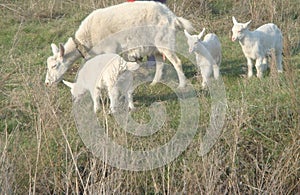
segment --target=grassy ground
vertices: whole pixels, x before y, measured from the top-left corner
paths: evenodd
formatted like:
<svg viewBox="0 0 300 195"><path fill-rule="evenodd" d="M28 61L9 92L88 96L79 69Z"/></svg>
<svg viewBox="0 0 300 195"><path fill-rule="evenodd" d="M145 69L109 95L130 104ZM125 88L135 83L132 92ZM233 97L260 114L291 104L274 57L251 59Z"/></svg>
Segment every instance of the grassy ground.
<svg viewBox="0 0 300 195"><path fill-rule="evenodd" d="M221 70L226 89L227 103L227 113L222 135L208 154L202 157L198 155L201 137L198 133L187 149L177 158L169 164L153 170L140 172L126 171L109 166L94 156L84 145L78 134L72 112L72 104L69 90L61 84L52 88L45 88L44 83L46 68L46 58L51 54L50 43L63 42L74 33L83 18L94 9L118 3L118 1L99 1L91 0L57 1L51 0L11 1L5 0L0 2L0 164L0 194L77 194L88 193L173 194L177 193L198 194L298 194L300 190L300 141L299 137L300 123L300 71L300 27L299 4L296 0L280 1L263 0L259 2L255 1L189 1L185 0L175 1L168 1L168 6L178 15L191 20L198 31L206 26L208 32L214 32L221 38L223 53ZM248 79L244 78L246 61L239 45L230 41L231 19L232 15L244 22L253 19L253 29L264 23L274 22L282 29L285 40L284 51L284 73L279 75L271 69L263 79L252 78ZM176 131L178 124L178 101L171 89L161 84L151 87L146 83L135 91L135 105L139 108L132 117L140 123L146 123L151 119L147 109L154 102L163 102L169 117L160 131L147 141L143 138L135 138L123 132L109 115L109 133L121 143L127 143L128 147L141 148L150 147L167 142ZM199 79L196 75L196 70L188 60L183 59L185 73L195 87L201 111L197 129L200 133L209 124L210 110L210 96L200 89ZM77 72L71 69L65 77L72 81ZM101 117L101 112L98 117L105 122L108 117ZM78 60L76 67L81 64Z"/></svg>

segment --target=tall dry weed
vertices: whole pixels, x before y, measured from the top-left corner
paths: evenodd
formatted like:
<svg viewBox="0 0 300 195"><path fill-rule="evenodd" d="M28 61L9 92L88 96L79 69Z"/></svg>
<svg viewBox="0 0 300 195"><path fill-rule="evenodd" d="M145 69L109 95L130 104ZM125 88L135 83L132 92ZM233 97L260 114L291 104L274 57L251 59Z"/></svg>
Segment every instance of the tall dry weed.
<svg viewBox="0 0 300 195"><path fill-rule="evenodd" d="M37 55L27 51L27 47L35 43L34 38L24 41L26 33L23 27L29 24L41 25L44 14L49 25L58 20L67 20L76 11L84 15L96 8L116 4L122 1L79 0L71 1L46 1L38 0L13 2L5 0L0 3L1 8L9 11L17 20L19 26L16 31L9 48L4 48L10 53L0 60L1 67L0 94L1 98L0 119L1 126L0 133L0 194L177 194L298 194L300 190L299 172L300 142L299 144L300 115L298 62L293 60L299 49L299 23L294 10L299 7L291 1L285 3L285 9L280 9L279 3L270 0L260 1L235 1L232 8L225 15L217 16L211 10L211 1L168 1L168 5L180 16L192 19L197 29L207 25L221 37L226 37L231 26L231 15L239 14L246 19L254 19L257 24L275 20L282 30L284 37L284 74L278 74L273 61L271 65L270 75L260 81L254 79L243 79L226 73L226 66L235 60L225 58L221 70L224 75L228 99L228 109L223 133L218 142L206 156L199 156L198 151L201 139L200 135L194 139L189 148L176 159L167 165L153 170L137 172L121 170L104 163L90 152L83 144L78 134L72 112L72 100L68 89L61 85L48 89L44 85L46 54ZM209 97L199 92L199 101L204 111L209 110ZM49 49L49 43L38 42L38 50ZM204 116L200 121L199 132L207 127ZM120 133L121 140L125 143L128 139ZM225 48L237 52L232 48L223 44ZM110 129L119 130L115 125ZM67 35L60 34L63 40ZM112 136L118 133L110 132Z"/></svg>

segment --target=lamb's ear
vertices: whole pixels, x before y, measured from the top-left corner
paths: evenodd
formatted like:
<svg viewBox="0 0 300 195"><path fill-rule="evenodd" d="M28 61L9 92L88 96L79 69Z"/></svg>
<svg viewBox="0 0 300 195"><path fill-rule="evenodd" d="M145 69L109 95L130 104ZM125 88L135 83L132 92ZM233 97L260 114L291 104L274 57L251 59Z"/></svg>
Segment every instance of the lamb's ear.
<svg viewBox="0 0 300 195"><path fill-rule="evenodd" d="M232 16L232 18L233 24L237 24L238 23L234 16Z"/></svg>
<svg viewBox="0 0 300 195"><path fill-rule="evenodd" d="M252 21L252 20L248 21L247 23L243 24L244 29L245 28L249 28Z"/></svg>
<svg viewBox="0 0 300 195"><path fill-rule="evenodd" d="M65 50L65 49L62 43L60 43L59 46L59 57L63 58L62 57L64 56Z"/></svg>
<svg viewBox="0 0 300 195"><path fill-rule="evenodd" d="M63 80L63 83L67 86L72 89L74 88L74 83L73 83Z"/></svg>
<svg viewBox="0 0 300 195"><path fill-rule="evenodd" d="M51 44L51 48L54 56L55 55L59 52L59 51L58 47L53 43Z"/></svg>
<svg viewBox="0 0 300 195"><path fill-rule="evenodd" d="M204 27L203 29L199 34L198 36L197 36L199 40L201 39L204 34L204 33L206 29Z"/></svg>
<svg viewBox="0 0 300 195"><path fill-rule="evenodd" d="M127 70L132 71L133 71L137 70L140 66L138 63L134 62L128 62L126 63L127 67Z"/></svg>
<svg viewBox="0 0 300 195"><path fill-rule="evenodd" d="M191 35L185 30L184 29L184 33L187 38L191 37Z"/></svg>

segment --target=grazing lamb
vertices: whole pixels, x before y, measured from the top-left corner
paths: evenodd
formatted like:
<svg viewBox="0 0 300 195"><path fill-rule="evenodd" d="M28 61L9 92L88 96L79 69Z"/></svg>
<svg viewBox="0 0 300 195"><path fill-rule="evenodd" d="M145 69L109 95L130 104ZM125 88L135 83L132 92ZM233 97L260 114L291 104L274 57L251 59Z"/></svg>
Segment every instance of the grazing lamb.
<svg viewBox="0 0 300 195"><path fill-rule="evenodd" d="M278 73L283 71L282 64L282 59L283 41L282 34L279 28L275 24L271 23L265 24L253 31L250 31L249 28L251 21L244 23L238 23L234 16L232 18L233 22L232 33L232 41L239 41L242 48L244 54L247 59L248 71L248 77L253 77L253 60L256 60L255 65L257 72L257 77L260 78L263 76L263 72L268 66L268 56L271 49L274 49L275 53Z"/></svg>
<svg viewBox="0 0 300 195"><path fill-rule="evenodd" d="M206 88L208 83L209 79L213 73L215 79L219 79L219 67L221 63L222 56L221 49L221 44L218 38L214 33L210 33L205 36L203 41L201 41L201 39L205 31L205 27L199 35L191 35L186 31L184 31L185 35L187 38L187 40L189 48L189 52L192 53L194 52L196 55L196 61L201 71L201 74L203 78L202 85L203 88Z"/></svg>
<svg viewBox="0 0 300 195"><path fill-rule="evenodd" d="M179 79L179 87L185 86L186 82L186 78L182 70L182 65L180 60L177 56L175 52L169 49L170 40L175 40L176 36L176 32L180 29L186 29L192 32L193 28L190 22L184 18L178 17L163 4L155 2L138 2L130 3L127 2L94 11L84 19L75 34L75 37L69 39L64 45L60 44L58 48L55 44L51 44L53 55L47 59L47 65L48 69L45 81L46 85L50 85L59 82L72 64L81 57L87 58L87 57L104 53L121 53L127 50L136 50L135 55L138 56L155 55L155 58L161 59L162 54L173 64ZM156 72L152 84L156 83L161 79L163 64L159 59L155 70ZM127 44L131 39L138 43L140 42L139 46L143 47L151 47L152 49L137 48L135 43L131 48ZM140 27L150 27L157 30L151 31L151 37L148 30ZM108 38L116 33L122 35L119 39L116 35L113 40ZM147 39L147 45L144 45L142 38Z"/></svg>
<svg viewBox="0 0 300 195"><path fill-rule="evenodd" d="M111 113L115 113L120 92L124 95L129 105L127 106L131 109L134 109L132 94L133 90L132 88L133 76L131 71L138 69L139 65L135 62L126 62L123 58L116 54L103 54L95 57L87 61L79 71L77 78L76 83L71 83L64 80L63 81L64 84L71 88L71 92L74 98L74 102L79 100L77 99L87 91L89 91L93 100L95 114L100 107L100 93L102 89L107 89L110 102L110 107Z"/></svg>

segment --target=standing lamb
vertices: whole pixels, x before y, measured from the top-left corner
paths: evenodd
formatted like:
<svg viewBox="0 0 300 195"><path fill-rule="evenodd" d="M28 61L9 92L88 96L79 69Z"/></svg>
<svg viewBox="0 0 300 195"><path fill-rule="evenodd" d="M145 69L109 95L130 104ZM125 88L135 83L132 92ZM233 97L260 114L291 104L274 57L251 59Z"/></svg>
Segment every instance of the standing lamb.
<svg viewBox="0 0 300 195"><path fill-rule="evenodd" d="M213 72L213 74L215 79L219 79L219 68L221 63L222 55L221 48L221 44L216 34L212 33L207 34L204 38L202 42L201 39L205 31L205 27L199 35L191 35L186 31L184 31L185 35L187 38L187 40L189 48L189 52L192 53L194 52L196 55L196 61L201 71L201 74L203 78L202 85L203 88L207 87L207 83Z"/></svg>
<svg viewBox="0 0 300 195"><path fill-rule="evenodd" d="M136 49L135 55L139 56L154 55L158 62L156 68L156 72L152 84L158 83L161 78L163 66L162 59L162 54L173 64L179 79L179 87L185 86L186 82L186 78L182 70L182 65L180 60L174 51L170 50L168 46L172 40L176 40L176 31L182 29L193 30L191 23L184 18L178 17L163 4L155 2L138 2L130 3L126 2L113 6L96 10L84 19L75 34L75 37L69 39L64 45L60 44L58 49L52 50L54 54L47 59L47 66L48 68L45 82L47 86L58 82L63 79L62 77L74 62L81 57L87 57L92 50L93 55L97 55L103 53L124 53L124 45L128 44L128 40L133 40L138 43L140 40L140 47L149 47L149 45L156 50L136 47L137 43L130 48L125 49ZM116 34L123 35L118 39L113 39L107 40L110 36ZM150 32L146 29L140 27L152 27ZM142 39L148 39L146 46ZM93 50L96 46L97 50ZM153 33L149 36L147 35Z"/></svg>
<svg viewBox="0 0 300 195"><path fill-rule="evenodd" d="M233 22L232 33L232 41L239 41L242 48L244 54L247 59L248 71L248 77L253 77L253 60L256 60L255 65L257 72L257 77L262 79L263 72L268 66L268 56L272 48L275 52L277 68L278 72L283 72L282 63L282 59L283 41L282 34L279 28L275 24L271 23L265 24L253 31L250 31L249 28L251 21L244 23L238 23L234 16L232 18Z"/></svg>
<svg viewBox="0 0 300 195"><path fill-rule="evenodd" d="M107 89L108 94L110 101L110 107L111 113L115 113L117 108L118 100L120 93L125 96L125 97L128 102L128 106L130 109L134 109L132 94L133 90L132 86L133 80L133 76L131 71L133 71L139 68L139 65L135 62L126 62L123 58L116 54L103 54L95 57L87 61L79 71L77 78L76 83L71 83L63 80L64 84L71 88L71 92L74 98L74 101L78 101L80 96L84 94L87 91L89 91L93 100L95 114L100 107L100 94L102 89Z"/></svg>

